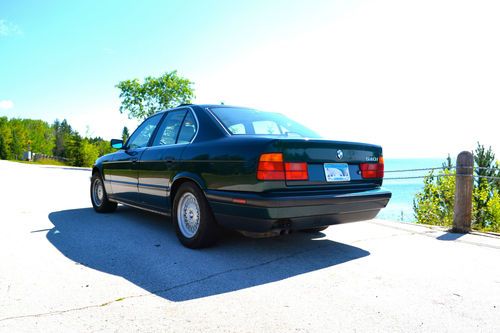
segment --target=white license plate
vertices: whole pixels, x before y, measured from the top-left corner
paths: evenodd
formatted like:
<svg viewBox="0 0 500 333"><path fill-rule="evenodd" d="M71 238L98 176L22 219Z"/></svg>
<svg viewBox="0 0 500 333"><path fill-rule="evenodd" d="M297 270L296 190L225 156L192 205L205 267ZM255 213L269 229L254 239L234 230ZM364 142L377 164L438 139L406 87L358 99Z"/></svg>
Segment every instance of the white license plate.
<svg viewBox="0 0 500 333"><path fill-rule="evenodd" d="M325 163L324 166L325 174L327 182L339 182L350 181L350 177L348 164L344 163Z"/></svg>

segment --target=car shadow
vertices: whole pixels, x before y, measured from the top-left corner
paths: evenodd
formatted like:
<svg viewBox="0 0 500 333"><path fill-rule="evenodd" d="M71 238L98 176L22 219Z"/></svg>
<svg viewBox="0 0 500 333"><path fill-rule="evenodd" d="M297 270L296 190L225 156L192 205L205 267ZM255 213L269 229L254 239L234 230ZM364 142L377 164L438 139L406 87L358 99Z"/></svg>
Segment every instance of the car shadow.
<svg viewBox="0 0 500 333"><path fill-rule="evenodd" d="M259 239L247 238L235 232L225 232L218 244L214 247L201 250L193 250L183 247L178 241L172 224L168 222L168 218L134 209L120 206L114 214L96 214L92 208L85 208L53 212L48 215L54 226L47 234L47 239L66 257L76 262L97 270L122 277L147 291L172 301L183 301L235 291L277 281L340 264L367 256L369 252L359 248L325 239L323 234L296 233L282 237Z"/></svg>

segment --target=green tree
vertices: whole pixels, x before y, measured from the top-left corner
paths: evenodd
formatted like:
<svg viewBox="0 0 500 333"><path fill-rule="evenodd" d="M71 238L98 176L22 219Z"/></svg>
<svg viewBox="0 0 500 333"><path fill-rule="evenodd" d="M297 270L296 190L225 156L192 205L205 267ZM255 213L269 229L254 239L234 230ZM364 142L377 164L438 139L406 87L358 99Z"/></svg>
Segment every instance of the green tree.
<svg viewBox="0 0 500 333"><path fill-rule="evenodd" d="M99 156L99 152L98 147L94 144L90 143L88 139L84 139L82 142L81 147L82 162L82 166L89 167L93 165L95 161Z"/></svg>
<svg viewBox="0 0 500 333"><path fill-rule="evenodd" d="M10 159L12 158L11 153L12 135L11 130L9 126L9 121L7 117L0 117L0 159Z"/></svg>
<svg viewBox="0 0 500 333"><path fill-rule="evenodd" d="M68 154L66 150L70 143L73 134L73 130L65 118L61 123L57 120L53 123L53 128L55 139L55 146L52 153L56 156L69 158Z"/></svg>
<svg viewBox="0 0 500 333"><path fill-rule="evenodd" d="M29 146L32 152L37 153L51 154L54 147L54 136L53 131L50 125L44 121L40 120L26 119L7 119L5 116L0 119L0 158L5 159L17 158L18 159L22 157L23 153L27 151Z"/></svg>
<svg viewBox="0 0 500 333"><path fill-rule="evenodd" d="M57 120L51 126L46 122L41 120L23 119L9 119L6 117L0 117L0 159L11 159L15 158L20 159L30 143L32 152L58 156L67 158L70 165L79 166L91 166L98 157L113 151L109 142L99 137L91 138L82 138L77 131L73 130L69 123L65 119L61 122Z"/></svg>
<svg viewBox="0 0 500 333"><path fill-rule="evenodd" d="M129 131L127 127L126 126L123 128L122 135L122 139L124 143L126 142L129 136Z"/></svg>
<svg viewBox="0 0 500 333"><path fill-rule="evenodd" d="M94 138L89 138L88 141L97 148L98 153L98 157L105 155L114 151L112 147L110 146L110 142L105 140L100 137L96 137Z"/></svg>
<svg viewBox="0 0 500 333"><path fill-rule="evenodd" d="M35 153L41 153L49 155L51 154L55 144L53 131L50 125L46 122L41 120L23 119L22 123L24 127L27 131L27 135L28 139L31 144L31 151Z"/></svg>
<svg viewBox="0 0 500 333"><path fill-rule="evenodd" d="M494 231L500 231L500 191L496 191L488 203L488 209L491 213L491 223L489 227L489 230Z"/></svg>
<svg viewBox="0 0 500 333"><path fill-rule="evenodd" d="M83 149L83 141L81 136L75 131L70 137L68 141L66 141L67 145L65 148L65 156L68 160L71 165L80 167L84 165L85 159Z"/></svg>
<svg viewBox="0 0 500 333"><path fill-rule="evenodd" d="M486 149L479 142L474 152L475 169L474 170L473 205L472 227L479 230L496 231L500 231L500 188L498 180L500 173L498 167L498 162L495 162L495 156L491 148ZM455 185L455 172L449 156L447 160L443 165L443 170L435 174L432 170L424 179L424 189L416 195L414 201L414 213L418 223L447 226L451 226L453 222L454 199Z"/></svg>
<svg viewBox="0 0 500 333"><path fill-rule="evenodd" d="M445 168L436 174L432 170L428 175L424 177L424 189L416 195L413 203L414 207L415 218L419 223L435 225L448 226L452 225L453 220L455 181L455 171Z"/></svg>
<svg viewBox="0 0 500 333"><path fill-rule="evenodd" d="M23 123L22 119L11 119L9 122L9 126L11 131L12 139L10 142L10 154L12 158L18 159L22 158L23 154L27 149L29 139L27 130Z"/></svg>
<svg viewBox="0 0 500 333"><path fill-rule="evenodd" d="M116 86L120 91L121 104L120 109L120 113L128 112L129 118L134 118L143 119L148 117L159 111L177 106L184 103L190 103L194 96L194 91L192 87L192 82L185 78L178 76L176 71L172 71L164 74L159 77L145 77L143 84L137 79L121 81Z"/></svg>
<svg viewBox="0 0 500 333"><path fill-rule="evenodd" d="M474 171L475 178L474 179L475 185L474 183L475 190L473 194L474 209L473 213L474 215L473 219L481 228L485 228L490 220L491 214L489 207L489 202L492 198L494 194L494 189L496 186L495 176L500 176L500 173L495 169L497 165L495 162L495 155L493 152L491 147L486 148L478 142L474 154L474 161L476 167Z"/></svg>

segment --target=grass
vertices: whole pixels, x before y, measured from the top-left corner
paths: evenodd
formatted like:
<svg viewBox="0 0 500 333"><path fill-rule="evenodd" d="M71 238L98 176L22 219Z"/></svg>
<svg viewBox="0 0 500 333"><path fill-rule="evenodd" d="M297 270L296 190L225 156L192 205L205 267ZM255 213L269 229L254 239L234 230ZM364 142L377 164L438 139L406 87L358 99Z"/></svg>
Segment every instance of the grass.
<svg viewBox="0 0 500 333"><path fill-rule="evenodd" d="M69 166L66 163L54 160L46 159L40 159L36 161L28 161L14 160L10 160L10 161L19 163L30 164L48 165L59 166Z"/></svg>

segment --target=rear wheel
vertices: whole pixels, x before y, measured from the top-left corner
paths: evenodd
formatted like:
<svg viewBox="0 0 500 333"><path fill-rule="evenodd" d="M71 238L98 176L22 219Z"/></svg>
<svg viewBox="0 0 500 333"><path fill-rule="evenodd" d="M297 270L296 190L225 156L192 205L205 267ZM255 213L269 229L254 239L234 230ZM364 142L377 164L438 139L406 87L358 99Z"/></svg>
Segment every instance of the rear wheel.
<svg viewBox="0 0 500 333"><path fill-rule="evenodd" d="M109 201L104 187L103 181L101 177L98 173L94 173L91 179L91 185L90 190L91 200L93 207L96 212L102 213L106 213L115 211L117 207L117 203Z"/></svg>
<svg viewBox="0 0 500 333"><path fill-rule="evenodd" d="M218 233L218 228L208 203L202 191L194 184L189 182L182 184L176 194L173 205L173 216L174 224L177 236L182 244L189 248L202 248L212 245L216 242Z"/></svg>

